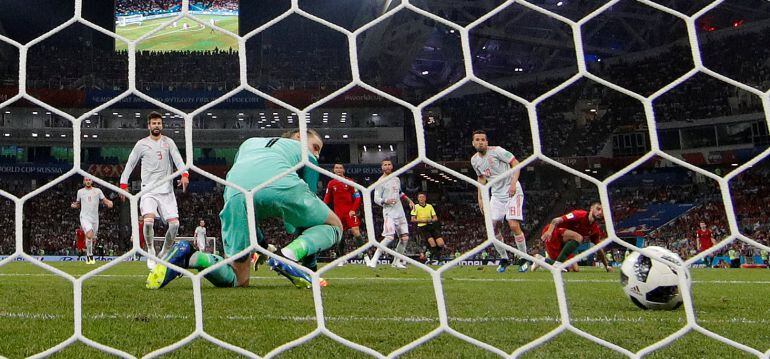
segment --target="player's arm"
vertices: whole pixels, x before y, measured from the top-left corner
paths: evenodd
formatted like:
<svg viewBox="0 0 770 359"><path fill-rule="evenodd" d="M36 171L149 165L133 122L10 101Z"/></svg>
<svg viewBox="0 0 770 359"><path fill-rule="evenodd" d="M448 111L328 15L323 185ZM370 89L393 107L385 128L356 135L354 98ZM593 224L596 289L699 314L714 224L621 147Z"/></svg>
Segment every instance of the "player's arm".
<svg viewBox="0 0 770 359"><path fill-rule="evenodd" d="M101 200L102 204L103 204L108 208L113 208L113 202L104 196L103 192L100 189L99 192L99 196Z"/></svg>
<svg viewBox="0 0 770 359"><path fill-rule="evenodd" d="M510 168L517 166L519 162L512 153L498 146L497 149L494 153L499 159L509 164ZM520 175L520 171L516 169L511 176L511 184L508 192L512 197L516 192L517 185Z"/></svg>
<svg viewBox="0 0 770 359"><path fill-rule="evenodd" d="M327 206L331 206L332 202L331 187L332 181L329 181L327 184L323 201Z"/></svg>
<svg viewBox="0 0 770 359"><path fill-rule="evenodd" d="M185 164L183 159L175 142L169 139L170 144L170 153L175 166L178 170L184 168ZM185 192L189 183L189 173L185 170L182 175L180 182L180 186L182 187L182 191Z"/></svg>
<svg viewBox="0 0 770 359"><path fill-rule="evenodd" d="M402 192L400 195L400 199L402 200L406 200L408 203L411 209L414 209L415 205L413 201L404 193Z"/></svg>
<svg viewBox="0 0 770 359"><path fill-rule="evenodd" d="M351 216L355 215L358 211L360 207L362 199L362 195L361 194L356 188L351 186L352 195L353 201L351 208L350 214Z"/></svg>
<svg viewBox="0 0 770 359"><path fill-rule="evenodd" d="M592 232L589 238L593 245L598 245L601 241L607 237L603 230L597 227ZM606 253L602 247L597 252L606 271L611 273L613 270L607 259Z"/></svg>
<svg viewBox="0 0 770 359"><path fill-rule="evenodd" d="M598 252L597 252L600 257L603 264L607 272L611 272L612 271L612 267L610 265L607 260L605 251L603 249L599 249Z"/></svg>
<svg viewBox="0 0 770 359"><path fill-rule="evenodd" d="M512 175L511 185L510 186L509 191L509 195L513 196L516 192L517 188L517 184L520 176L520 172L519 170L515 170ZM512 168L518 165L519 163L518 159L513 158L509 163L510 167Z"/></svg>
<svg viewBox="0 0 770 359"><path fill-rule="evenodd" d="M76 209L80 208L80 192L78 192L76 196L76 200L71 203L71 208Z"/></svg>
<svg viewBox="0 0 770 359"><path fill-rule="evenodd" d="M128 181L130 176L142 155L142 148L139 141L132 150L129 156L126 164L120 178L119 185L121 189L126 190L128 189ZM121 194L121 198L125 197Z"/></svg>
<svg viewBox="0 0 770 359"><path fill-rule="evenodd" d="M432 206L430 207L431 213L431 218L430 222L434 223L437 222L438 222L438 218L434 208Z"/></svg>
<svg viewBox="0 0 770 359"><path fill-rule="evenodd" d="M549 241L555 228L566 221L568 216L569 215L573 213L567 213L569 214L563 216L557 217L552 219L548 225L548 228L545 233L541 236L541 240L545 241Z"/></svg>
<svg viewBox="0 0 770 359"><path fill-rule="evenodd" d="M383 191L381 187L377 187L375 188L374 197L374 201L377 205L382 206L386 204L383 197Z"/></svg>
<svg viewBox="0 0 770 359"><path fill-rule="evenodd" d="M477 192L477 197L479 208L483 215L484 209L482 197L482 190L480 187ZM484 185L488 182L487 181L486 177L482 175L477 175L477 180L480 184Z"/></svg>

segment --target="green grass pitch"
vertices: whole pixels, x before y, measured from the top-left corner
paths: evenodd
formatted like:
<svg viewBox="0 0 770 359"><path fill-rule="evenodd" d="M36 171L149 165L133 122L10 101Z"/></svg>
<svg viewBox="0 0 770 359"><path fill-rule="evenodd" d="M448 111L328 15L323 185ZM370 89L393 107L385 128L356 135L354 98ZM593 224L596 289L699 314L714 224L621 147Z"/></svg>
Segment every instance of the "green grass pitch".
<svg viewBox="0 0 770 359"><path fill-rule="evenodd" d="M176 27L168 26L137 44L137 50L164 51L173 50L177 51L198 50L213 50L217 48L221 50L238 49L237 39L217 31L213 31L209 26L209 21L213 18L217 26L238 34L238 16L198 15L194 18L201 20L205 26L188 18L179 19ZM147 33L157 28L172 18L162 18L144 21L140 24L134 24L123 26L116 26L116 33L130 40L135 40ZM116 50L127 50L127 44L121 41L116 41ZM188 24L188 30L183 30L184 24Z"/></svg>
<svg viewBox="0 0 770 359"><path fill-rule="evenodd" d="M414 267L400 272L387 266L373 270L357 264L333 269L325 275L330 284L322 290L327 327L339 335L387 354L439 326L435 295L429 275ZM139 356L187 337L194 329L193 294L190 280L181 278L159 291L144 290L144 263L122 263L83 283L83 334L90 339ZM551 273L540 271L532 273L496 273L493 267L457 267L444 274L443 282L450 326L460 332L486 342L508 352L547 333L558 325L560 320ZM204 330L213 336L261 355L280 345L308 333L316 327L312 291L295 289L287 280L264 268L252 273L251 288L217 289L204 280L202 290ZM0 355L12 358L24 357L50 348L73 334L73 288L69 282L28 263L15 262L0 266ZM565 287L574 326L636 352L684 326L685 311L640 311L623 295L617 274L594 269L585 269L581 272L565 274ZM726 269L695 269L693 289L698 320L703 327L764 352L770 348L769 326L770 270ZM749 358L747 354L693 331L671 345L649 356L653 358ZM615 358L621 355L568 332L525 354L524 358ZM445 334L402 356L408 358L490 358L496 355ZM284 353L281 358L361 358L366 356L322 336ZM230 358L239 356L200 339L168 355L177 358L206 357ZM108 356L78 342L54 356L63 358ZM54 266L78 276L95 267L79 263L58 263Z"/></svg>

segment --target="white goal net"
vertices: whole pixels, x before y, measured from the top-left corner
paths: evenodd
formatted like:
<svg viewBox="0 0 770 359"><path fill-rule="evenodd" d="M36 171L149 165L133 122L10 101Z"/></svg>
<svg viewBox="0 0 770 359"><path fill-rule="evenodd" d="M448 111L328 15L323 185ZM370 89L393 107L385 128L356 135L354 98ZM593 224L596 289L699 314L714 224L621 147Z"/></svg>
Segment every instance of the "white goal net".
<svg viewBox="0 0 770 359"><path fill-rule="evenodd" d="M482 189L489 189L492 184L481 185L474 180L427 157L422 112L430 104L466 84L474 83L518 102L527 109L529 124L532 131L533 155L523 160L512 172L540 160L597 186L603 208L610 208L609 185L614 181L631 172L633 168L656 156L717 182L732 235L713 249L723 248L733 241L741 241L755 247L770 250L767 246L741 234L734 210L729 181L768 156L770 149L722 176L704 170L662 150L658 136L653 101L698 73L706 74L761 98L766 118L770 118L770 94L734 80L705 67L700 52L695 20L723 2L715 1L692 15L686 15L649 0L637 0L641 4L676 17L685 22L695 68L648 96L640 95L588 72L582 34L584 25L620 1L609 1L577 22L526 1L506 1L467 25L461 26L404 0L387 1L393 4L386 13L353 32L301 9L297 0L292 0L290 10L243 36L215 27L219 31L238 38L239 52L245 54L246 42L255 35L291 15L298 15L344 34L348 39L352 82L305 108L298 108L254 88L246 82L247 57L239 57L241 85L221 98L184 116L187 159L186 168L219 183L230 184L200 169L191 161L194 146L192 132L194 117L223 102L232 94L245 90L286 108L303 118L327 101L358 86L411 110L417 135L418 157L392 174L397 177L422 162ZM654 344L634 352L577 328L570 319L562 269L597 252L602 246L613 243L661 260L656 253L641 249L619 239L609 210L605 210L608 239L557 267L548 264L495 239L490 216L485 216L486 240L471 251L463 254L436 270L381 246L375 235L371 196L377 183L369 187L355 186L363 193L366 225L369 236L368 248L360 248L339 258L312 274L316 329L306 335L273 349L264 357L273 357L319 337L327 337L354 350L376 357L396 357L407 353L441 335L450 335L479 348L502 357L516 357L534 350L560 334L570 332L627 357L640 358L666 346L690 332L700 333L756 357L770 358L770 352L747 346L702 327L697 321L690 288L690 265L710 253L702 253L687 260L677 271L683 296L686 322L681 329ZM7 100L4 105L23 98L72 121L73 129L74 168L66 176L87 175L79 166L81 162L81 123L97 112L108 108L126 96L134 95L163 109L177 113L183 112L143 94L136 86L136 44L160 31L161 27L133 41L118 36L91 23L82 16L83 0L76 0L74 17L25 45L1 35L0 39L20 49L20 69L19 94ZM327 327L320 278L340 262L354 258L370 247L380 247L389 255L402 258L431 276L438 308L439 326L416 340L390 353L383 353L341 337ZM510 353L457 331L450 325L444 295L442 276L461 262L474 256L493 244L502 245L510 252L537 262L551 272L556 289L560 318L555 329ZM537 105L582 78L586 78L629 96L643 104L651 150L627 167L602 181L546 156L542 151ZM508 92L474 74L469 37L472 29L515 3L567 25L572 31L578 71L573 77L533 100L528 100ZM461 80L422 102L415 105L364 82L359 70L357 37L399 11L410 11L448 27L460 34L465 73ZM77 118L50 106L28 94L25 87L27 52L29 48L75 22L79 22L98 31L128 43L129 91ZM0 261L0 266L21 258L69 280L74 286L74 334L65 341L35 356L42 357L53 354L76 342L122 357L134 357L116 348L91 340L83 335L83 282L122 262L115 260L84 275L76 277L43 263L22 251L22 207L27 200L51 187L43 186L21 198L0 190L0 194L16 204L16 237L14 254ZM195 326L193 333L173 344L149 353L146 357L158 357L201 339L248 357L261 357L254 353L216 338L204 331L201 283L209 270L196 274L180 269L193 282ZM123 258L146 253L139 245L137 208L140 197L149 190L132 194L102 180L96 180L98 184L126 196L131 202L133 248ZM257 245L253 204L248 204L251 245L250 249L283 260ZM143 21L141 15L118 17L117 25L122 26ZM307 161L303 164L331 177L341 178ZM189 0L183 0L180 17L189 15ZM258 189L240 189L250 198ZM488 195L483 198L484 207L489 209L490 199ZM299 120L299 128L304 131L308 124ZM234 257L217 265L229 265ZM302 131L302 143L307 144L307 137Z"/></svg>

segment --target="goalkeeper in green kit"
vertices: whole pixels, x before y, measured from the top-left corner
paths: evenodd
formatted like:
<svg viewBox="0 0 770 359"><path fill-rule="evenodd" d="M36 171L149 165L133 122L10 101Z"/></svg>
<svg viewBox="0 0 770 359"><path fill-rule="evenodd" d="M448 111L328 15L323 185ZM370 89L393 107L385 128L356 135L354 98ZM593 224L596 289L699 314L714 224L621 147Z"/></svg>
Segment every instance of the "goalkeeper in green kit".
<svg viewBox="0 0 770 359"><path fill-rule="evenodd" d="M257 227L257 236L260 246L267 248L267 242L258 224L265 219L272 217L282 218L286 231L299 236L281 250L281 254L288 260L300 263L311 270L316 270L316 254L333 246L342 238L342 222L315 193L319 173L305 166L299 173L291 172L255 192L253 198ZM299 129L285 133L281 138L252 138L245 141L240 147L232 167L227 175L227 181L246 189L256 188L278 174L286 172L303 161ZM222 239L226 257L233 256L250 246L245 194L227 185L224 192L224 207L220 213ZM203 270L223 260L220 256L194 250L188 242L183 241L176 244L163 259L179 267ZM249 254L245 254L228 265L221 266L204 277L218 287L248 286L250 270ZM311 277L292 265L287 265L271 258L267 263L272 269L288 278L297 288L311 288ZM146 287L150 289L162 288L181 274L159 263L147 278ZM310 161L315 164L324 143L317 132L309 129L307 133L308 155Z"/></svg>

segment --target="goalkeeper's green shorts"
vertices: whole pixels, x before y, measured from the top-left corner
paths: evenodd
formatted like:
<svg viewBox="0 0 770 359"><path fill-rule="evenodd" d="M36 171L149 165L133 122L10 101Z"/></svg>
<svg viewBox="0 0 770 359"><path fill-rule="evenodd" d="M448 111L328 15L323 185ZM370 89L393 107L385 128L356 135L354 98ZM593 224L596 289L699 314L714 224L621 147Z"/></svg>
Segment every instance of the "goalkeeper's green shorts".
<svg viewBox="0 0 770 359"><path fill-rule="evenodd" d="M257 227L263 219L274 217L282 218L287 232L291 234L296 234L305 229L325 223L330 211L329 207L311 191L305 182L298 178L289 178L279 181L279 186L269 186L258 191L254 195L254 204ZM245 197L243 193L232 191L225 191L232 194L225 199L224 207L219 215L221 221L222 237L225 255L230 257L250 246L249 233ZM270 238L266 238L269 243Z"/></svg>

